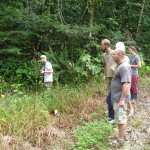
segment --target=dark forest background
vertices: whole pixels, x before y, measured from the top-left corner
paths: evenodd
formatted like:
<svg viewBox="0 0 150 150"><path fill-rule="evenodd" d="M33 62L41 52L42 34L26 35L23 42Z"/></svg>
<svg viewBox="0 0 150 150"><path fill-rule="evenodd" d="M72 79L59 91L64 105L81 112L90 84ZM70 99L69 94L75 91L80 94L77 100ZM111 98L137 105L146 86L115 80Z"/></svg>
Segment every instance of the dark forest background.
<svg viewBox="0 0 150 150"><path fill-rule="evenodd" d="M89 81L91 78L96 77L100 78L103 71L102 56L103 51L101 50L100 43L101 39L108 38L112 43L111 47L114 48L115 43L119 41L124 42L126 46L132 45L136 46L143 63L143 67L142 72L145 73L149 71L150 55L150 1L148 0L103 0L6 0L1 0L0 5L0 63L0 80L4 82L15 83L20 83L24 85L34 85L36 79L40 84L42 77L39 72L41 65L39 62L39 56L43 54L47 55L52 64L55 71L54 75L55 83L62 83L66 84L75 83L80 83L84 81Z"/></svg>

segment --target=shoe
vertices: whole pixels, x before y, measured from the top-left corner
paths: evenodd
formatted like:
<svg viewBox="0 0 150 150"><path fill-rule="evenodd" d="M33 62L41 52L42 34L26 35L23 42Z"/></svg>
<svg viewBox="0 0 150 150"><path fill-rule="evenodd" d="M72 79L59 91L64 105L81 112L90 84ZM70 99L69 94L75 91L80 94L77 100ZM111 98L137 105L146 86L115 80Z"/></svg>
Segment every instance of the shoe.
<svg viewBox="0 0 150 150"><path fill-rule="evenodd" d="M136 101L136 99L131 99L130 101L131 103L135 103Z"/></svg>
<svg viewBox="0 0 150 150"><path fill-rule="evenodd" d="M114 118L113 120L112 118L111 120L107 122L110 124L114 124L115 122Z"/></svg>
<svg viewBox="0 0 150 150"><path fill-rule="evenodd" d="M136 110L132 109L129 114L128 116L131 117L135 115L135 111Z"/></svg>
<svg viewBox="0 0 150 150"><path fill-rule="evenodd" d="M111 142L112 145L120 145L124 144L125 140L117 140L119 139L116 140Z"/></svg>

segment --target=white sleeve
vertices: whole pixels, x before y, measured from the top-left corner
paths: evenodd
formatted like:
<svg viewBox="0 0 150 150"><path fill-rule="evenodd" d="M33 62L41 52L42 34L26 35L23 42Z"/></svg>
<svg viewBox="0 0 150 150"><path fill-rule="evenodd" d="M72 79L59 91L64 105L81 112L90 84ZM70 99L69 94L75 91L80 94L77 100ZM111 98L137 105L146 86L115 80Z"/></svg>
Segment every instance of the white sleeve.
<svg viewBox="0 0 150 150"><path fill-rule="evenodd" d="M50 70L52 69L52 64L50 62L47 62L46 66L47 64L47 69Z"/></svg>

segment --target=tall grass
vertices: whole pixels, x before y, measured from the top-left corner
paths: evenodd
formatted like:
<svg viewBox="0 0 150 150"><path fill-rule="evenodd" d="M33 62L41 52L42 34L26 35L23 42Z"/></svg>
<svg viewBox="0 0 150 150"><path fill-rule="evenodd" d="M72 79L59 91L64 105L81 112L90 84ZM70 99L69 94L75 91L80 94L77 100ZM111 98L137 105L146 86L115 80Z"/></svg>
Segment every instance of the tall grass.
<svg viewBox="0 0 150 150"><path fill-rule="evenodd" d="M87 103L88 99L94 99L98 94L102 94L103 93L105 88L100 84L95 84L89 83L91 84L84 85L77 88L72 88L68 86L58 86L54 87L51 91L41 90L37 92L26 92L26 90L16 92L16 94L12 93L0 93L2 94L0 98L0 122L1 128L0 128L2 135L13 135L21 137L26 139L35 134L45 126L49 124L53 118L53 117L54 116L50 115L51 110L56 109L57 109L60 115L66 114L68 115L72 114L77 115L77 111L81 112ZM92 104L95 101L91 101L89 105L89 109L83 110L86 111L91 111L88 113L90 113L95 110L93 109L92 111Z"/></svg>

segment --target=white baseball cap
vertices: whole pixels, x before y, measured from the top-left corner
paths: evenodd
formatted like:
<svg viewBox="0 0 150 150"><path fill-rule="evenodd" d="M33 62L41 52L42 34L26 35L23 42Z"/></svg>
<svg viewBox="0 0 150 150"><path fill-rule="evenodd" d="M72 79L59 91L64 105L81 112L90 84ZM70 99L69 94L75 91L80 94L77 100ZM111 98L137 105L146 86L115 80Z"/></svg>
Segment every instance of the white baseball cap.
<svg viewBox="0 0 150 150"><path fill-rule="evenodd" d="M41 60L42 58L46 59L47 58L46 55L42 55L40 56Z"/></svg>

